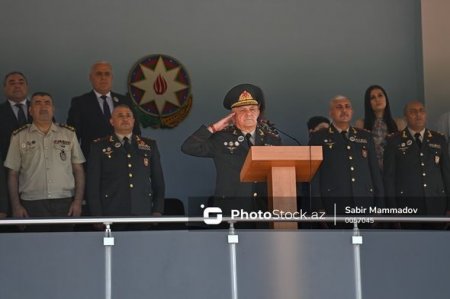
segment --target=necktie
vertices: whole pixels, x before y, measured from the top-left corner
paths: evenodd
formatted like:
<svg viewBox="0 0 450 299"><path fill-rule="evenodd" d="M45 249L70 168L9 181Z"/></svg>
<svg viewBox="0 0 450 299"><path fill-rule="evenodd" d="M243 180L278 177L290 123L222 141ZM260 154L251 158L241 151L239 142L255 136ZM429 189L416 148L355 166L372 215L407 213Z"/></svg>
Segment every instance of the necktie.
<svg viewBox="0 0 450 299"><path fill-rule="evenodd" d="M23 104L22 104L19 103L14 105L18 108L18 122L19 126L22 126L26 124L27 122L27 121L23 108Z"/></svg>
<svg viewBox="0 0 450 299"><path fill-rule="evenodd" d="M249 133L248 132L245 136L247 143L249 147L253 146L253 144L251 140L252 135Z"/></svg>
<svg viewBox="0 0 450 299"><path fill-rule="evenodd" d="M342 132L341 130L341 133L345 141L347 141L348 140L347 135L347 131L343 130Z"/></svg>
<svg viewBox="0 0 450 299"><path fill-rule="evenodd" d="M107 96L105 95L101 95L103 96L99 97L103 99L103 112L105 117L109 122L109 120L111 117L111 115L110 108L107 102Z"/></svg>
<svg viewBox="0 0 450 299"><path fill-rule="evenodd" d="M421 134L419 133L415 133L415 136L414 134L416 142L419 147L420 149L422 145L422 141L420 140Z"/></svg>
<svg viewBox="0 0 450 299"><path fill-rule="evenodd" d="M124 137L123 140L123 145L126 152L129 153L130 151L130 145L128 137Z"/></svg>

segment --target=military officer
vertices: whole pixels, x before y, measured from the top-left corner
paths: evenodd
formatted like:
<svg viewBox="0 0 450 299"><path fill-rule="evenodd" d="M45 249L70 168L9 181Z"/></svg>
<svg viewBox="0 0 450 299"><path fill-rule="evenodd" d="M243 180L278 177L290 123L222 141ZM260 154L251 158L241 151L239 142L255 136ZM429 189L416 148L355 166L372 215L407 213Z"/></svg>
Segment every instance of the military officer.
<svg viewBox="0 0 450 299"><path fill-rule="evenodd" d="M404 112L407 123L407 128L390 136L387 140L384 162L384 180L388 206L394 208L402 208L406 207L419 209L416 214L410 216L421 215L443 215L448 213L450 205L449 197L450 187L450 164L447 145L445 138L442 134L425 128L426 120L426 111L424 105L416 100L405 105Z"/></svg>
<svg viewBox="0 0 450 299"><path fill-rule="evenodd" d="M9 169L8 178L8 185L13 216L18 218L31 217L57 217L72 216L79 217L81 213L81 206L84 190L84 172L82 164L85 160L73 128L63 125L57 125L53 123L54 107L51 95L45 92L35 92L31 99L29 111L34 123L25 125L13 132L7 157L4 164ZM36 227L30 226L31 231ZM48 226L53 230L54 226ZM39 230L44 230L43 226Z"/></svg>
<svg viewBox="0 0 450 299"><path fill-rule="evenodd" d="M159 216L163 213L165 186L158 148L154 140L132 134L135 121L133 114L129 106L124 104L114 107L110 121L114 130L114 134L94 141L91 145L87 170L87 200L92 216ZM123 229L133 228L133 226L128 226Z"/></svg>
<svg viewBox="0 0 450 299"><path fill-rule="evenodd" d="M232 111L227 116L208 126L203 125L182 144L181 150L186 154L194 156L213 158L216 169L216 178L215 195L213 205L221 207L226 215L232 209L242 209L247 210L266 209L267 205L265 197L266 192L266 184L240 183L240 172L250 147L254 145L262 146L267 145L281 145L281 140L277 133L260 120L261 109L265 106L262 90L257 86L250 84L241 84L232 88L226 95L223 103L225 108Z"/></svg>
<svg viewBox="0 0 450 299"><path fill-rule="evenodd" d="M383 199L384 193L381 174L378 168L373 140L369 132L350 126L353 112L350 100L344 96L336 96L330 102L329 114L332 121L331 126L312 133L309 145L321 145L323 150L323 161L312 182L311 190L313 198L312 207L316 210L323 210L328 214L333 214L335 203L337 214L346 214L346 208L360 207L367 208L373 206L381 207L385 204Z"/></svg>

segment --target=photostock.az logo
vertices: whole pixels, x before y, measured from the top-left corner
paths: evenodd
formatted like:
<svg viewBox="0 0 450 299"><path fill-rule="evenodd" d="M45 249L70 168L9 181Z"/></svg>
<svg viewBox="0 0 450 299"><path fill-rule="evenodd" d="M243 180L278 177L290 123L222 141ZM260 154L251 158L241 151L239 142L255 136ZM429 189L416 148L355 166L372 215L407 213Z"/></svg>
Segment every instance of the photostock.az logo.
<svg viewBox="0 0 450 299"><path fill-rule="evenodd" d="M210 207L205 208L205 207L206 206L202 204L201 206L202 210L204 208L203 215L203 220L205 224L212 225L217 225L221 223L222 221L222 212L221 208L217 207Z"/></svg>

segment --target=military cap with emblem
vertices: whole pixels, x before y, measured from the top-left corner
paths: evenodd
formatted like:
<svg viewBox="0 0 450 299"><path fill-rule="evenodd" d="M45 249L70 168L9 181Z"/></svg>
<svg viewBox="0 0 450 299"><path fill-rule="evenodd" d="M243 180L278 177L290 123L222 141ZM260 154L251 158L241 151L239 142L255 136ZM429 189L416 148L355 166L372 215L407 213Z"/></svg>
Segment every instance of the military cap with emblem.
<svg viewBox="0 0 450 299"><path fill-rule="evenodd" d="M263 93L260 87L251 84L240 84L235 86L227 92L224 99L223 104L226 109L230 110L233 108L248 105L259 105L261 111L264 111L265 105Z"/></svg>

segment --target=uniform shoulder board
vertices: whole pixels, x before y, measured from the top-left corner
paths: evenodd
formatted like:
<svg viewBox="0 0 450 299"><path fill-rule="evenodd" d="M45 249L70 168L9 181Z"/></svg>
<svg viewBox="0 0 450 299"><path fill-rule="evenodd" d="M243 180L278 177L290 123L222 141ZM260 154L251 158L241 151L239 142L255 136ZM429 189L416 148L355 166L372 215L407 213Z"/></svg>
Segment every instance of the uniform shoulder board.
<svg viewBox="0 0 450 299"><path fill-rule="evenodd" d="M94 140L92 141L95 143L97 143L104 140L106 140L111 136L106 136L108 137L101 137Z"/></svg>
<svg viewBox="0 0 450 299"><path fill-rule="evenodd" d="M137 140L141 140L148 144L152 142L153 141L155 140L152 139L147 137L137 136L136 135L137 139Z"/></svg>
<svg viewBox="0 0 450 299"><path fill-rule="evenodd" d="M232 132L238 128L234 125L230 125L221 130L223 132Z"/></svg>
<svg viewBox="0 0 450 299"><path fill-rule="evenodd" d="M265 133L273 136L279 138L279 133L277 129L273 126L270 125L266 122L261 122L260 124L261 128Z"/></svg>
<svg viewBox="0 0 450 299"><path fill-rule="evenodd" d="M31 124L26 124L22 126L12 132L12 135L16 135L17 134L21 131L29 127L30 125Z"/></svg>
<svg viewBox="0 0 450 299"><path fill-rule="evenodd" d="M352 127L351 128L353 129L357 132L366 132L370 133L370 131L364 128Z"/></svg>
<svg viewBox="0 0 450 299"><path fill-rule="evenodd" d="M75 132L75 128L66 124L59 124L60 127L68 129L74 132Z"/></svg>
<svg viewBox="0 0 450 299"><path fill-rule="evenodd" d="M402 133L402 131L396 131L398 132L394 132L387 134L386 138L393 138L397 136L400 136Z"/></svg>
<svg viewBox="0 0 450 299"><path fill-rule="evenodd" d="M397 133L395 132L391 132L393 133L388 133L386 136L386 138L389 138L395 135Z"/></svg>
<svg viewBox="0 0 450 299"><path fill-rule="evenodd" d="M430 130L428 131L433 135L445 137L446 136L442 133L438 131Z"/></svg>

